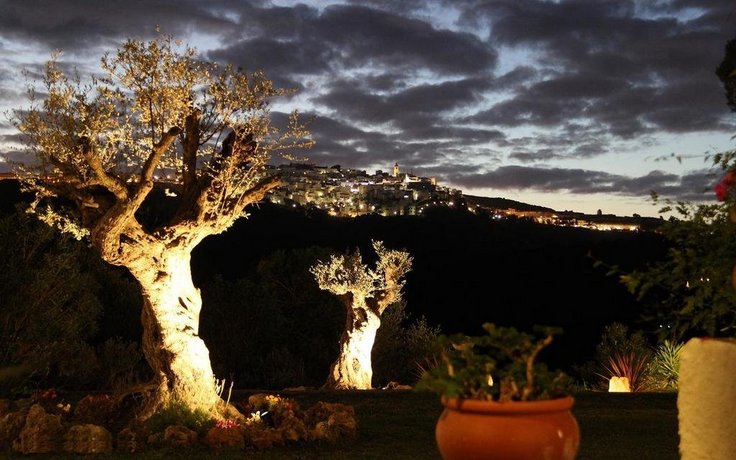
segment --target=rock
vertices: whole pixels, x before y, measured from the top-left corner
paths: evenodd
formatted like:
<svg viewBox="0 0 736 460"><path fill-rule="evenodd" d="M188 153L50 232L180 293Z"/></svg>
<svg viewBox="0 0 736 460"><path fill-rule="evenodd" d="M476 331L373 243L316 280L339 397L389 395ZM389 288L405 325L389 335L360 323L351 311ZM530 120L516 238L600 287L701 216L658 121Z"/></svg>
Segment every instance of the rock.
<svg viewBox="0 0 736 460"><path fill-rule="evenodd" d="M354 437L357 432L357 420L355 416L353 407L347 405L336 403L331 403L319 402L308 410L308 419L314 428L310 432L313 439L325 440L332 443L343 437Z"/></svg>
<svg viewBox="0 0 736 460"><path fill-rule="evenodd" d="M283 398L282 398L277 395L262 393L252 394L248 399L247 406L251 408L251 411L265 411L272 410L276 406L282 403Z"/></svg>
<svg viewBox="0 0 736 460"><path fill-rule="evenodd" d="M107 453L112 452L112 434L105 428L99 425L87 424L82 425L73 425L64 437L64 451L74 453Z"/></svg>
<svg viewBox="0 0 736 460"><path fill-rule="evenodd" d="M631 393L631 387L630 382L628 377L622 376L621 377L617 376L613 376L609 381L609 392L626 392Z"/></svg>
<svg viewBox="0 0 736 460"><path fill-rule="evenodd" d="M41 405L35 403L30 409L26 418L26 422L20 434L13 447L15 450L24 454L58 452L62 446L63 434L64 430L60 421L61 417L60 415L47 414Z"/></svg>
<svg viewBox="0 0 736 460"><path fill-rule="evenodd" d="M260 449L264 449L273 447L283 445L283 438L280 432L271 428L267 428L263 429L250 431L250 443L254 446Z"/></svg>
<svg viewBox="0 0 736 460"><path fill-rule="evenodd" d="M230 427L226 428L216 427L212 427L207 433L204 439L205 444L212 448L218 449L223 447L230 448L245 448L245 440L243 430L238 427Z"/></svg>
<svg viewBox="0 0 736 460"><path fill-rule="evenodd" d="M317 389L315 387L301 386L297 386L295 387L290 387L284 388L284 390L282 391L289 392L300 392L313 391Z"/></svg>
<svg viewBox="0 0 736 460"><path fill-rule="evenodd" d="M187 427L178 425L167 426L164 432L164 441L171 446L188 448L193 446L197 441L197 433Z"/></svg>
<svg viewBox="0 0 736 460"><path fill-rule="evenodd" d="M0 451L5 451L11 449L15 440L19 437L22 430L26 422L26 418L27 412L20 411L16 412L12 412L0 417Z"/></svg>
<svg viewBox="0 0 736 460"><path fill-rule="evenodd" d="M101 425L109 421L115 408L115 402L109 395L103 394L98 395L88 395L82 398L76 405L74 412L74 420L79 423L84 424L90 424Z"/></svg>
<svg viewBox="0 0 736 460"><path fill-rule="evenodd" d="M413 388L409 385L407 385L401 384L397 382L391 381L385 386L381 389L388 390L410 390Z"/></svg>
<svg viewBox="0 0 736 460"><path fill-rule="evenodd" d="M163 446L164 442L164 433L160 432L158 432L148 436L146 440L147 445L154 447L159 447Z"/></svg>
<svg viewBox="0 0 736 460"><path fill-rule="evenodd" d="M308 439L309 435L306 427L304 421L300 419L292 413L290 415L283 418L278 428L282 435L282 438L287 442L296 442Z"/></svg>
<svg viewBox="0 0 736 460"><path fill-rule="evenodd" d="M136 453L144 451L147 445L148 434L146 430L141 427L125 427L118 433L116 440L117 450L121 452L132 453Z"/></svg>

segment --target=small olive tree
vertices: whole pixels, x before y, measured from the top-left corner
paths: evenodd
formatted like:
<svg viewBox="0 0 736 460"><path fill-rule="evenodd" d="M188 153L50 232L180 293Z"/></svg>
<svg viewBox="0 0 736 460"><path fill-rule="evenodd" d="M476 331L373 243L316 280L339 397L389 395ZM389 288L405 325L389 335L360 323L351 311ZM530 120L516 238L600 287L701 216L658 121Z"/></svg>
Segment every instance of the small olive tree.
<svg viewBox="0 0 736 460"><path fill-rule="evenodd" d="M319 262L312 266L310 270L321 289L331 292L339 297L346 307L347 313L345 328L340 340L340 352L338 358L332 365L325 387L339 389L372 389L372 369L371 354L377 331L380 326L382 314L388 306L401 299L405 276L411 268L412 258L408 252L388 249L379 241L373 241L373 247L378 257L374 270L362 263L361 255L358 249L347 255L333 255L328 262Z"/></svg>
<svg viewBox="0 0 736 460"><path fill-rule="evenodd" d="M275 87L262 73L250 73L198 60L194 49L180 44L167 35L147 42L128 39L114 54L106 54L101 60L102 77L91 77L89 84L63 73L56 57L47 63L44 76L45 96L40 102L30 90L31 107L15 112L15 122L29 149L39 157L39 168L26 168L18 174L36 197L31 209L43 220L88 241L107 263L126 267L139 283L144 300L142 349L155 374L148 412L174 401L193 409L219 413L222 408L210 362L209 353L198 332L201 303L200 290L193 285L190 269L190 252L205 238L222 232L244 213L244 207L260 200L280 182L266 171L266 162L273 152L312 145L294 112L287 127L278 130L270 121L269 100L288 93ZM143 208L157 181L157 175L167 175L167 196L176 195L173 213L157 216L154 225L141 220Z"/></svg>

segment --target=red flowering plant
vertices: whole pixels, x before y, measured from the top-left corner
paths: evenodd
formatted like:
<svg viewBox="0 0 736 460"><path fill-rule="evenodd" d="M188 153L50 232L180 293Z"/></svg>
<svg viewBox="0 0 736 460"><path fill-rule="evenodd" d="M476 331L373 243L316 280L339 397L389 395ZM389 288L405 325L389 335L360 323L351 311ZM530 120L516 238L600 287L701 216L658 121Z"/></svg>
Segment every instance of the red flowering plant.
<svg viewBox="0 0 736 460"><path fill-rule="evenodd" d="M733 170L728 170L726 173L716 185L714 188L715 193L718 201L725 201L731 191L733 185L736 180L736 172Z"/></svg>
<svg viewBox="0 0 736 460"><path fill-rule="evenodd" d="M719 166L724 172L724 173L714 187L714 191L718 202L723 202L726 206L725 210L732 222L736 222L736 150L715 154L712 159L714 166Z"/></svg>
<svg viewBox="0 0 736 460"><path fill-rule="evenodd" d="M218 428L223 429L229 429L241 427L239 422L235 420L225 419L217 419L216 422L215 426Z"/></svg>

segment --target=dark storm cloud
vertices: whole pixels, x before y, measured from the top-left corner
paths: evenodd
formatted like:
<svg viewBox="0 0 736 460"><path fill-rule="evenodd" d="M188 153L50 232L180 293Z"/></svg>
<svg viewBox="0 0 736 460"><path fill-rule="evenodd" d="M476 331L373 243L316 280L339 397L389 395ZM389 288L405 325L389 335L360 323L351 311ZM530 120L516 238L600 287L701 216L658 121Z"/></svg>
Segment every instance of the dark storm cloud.
<svg viewBox="0 0 736 460"><path fill-rule="evenodd" d="M369 8L352 6L329 6L322 14L316 24L317 38L339 46L346 55L347 65L376 61L383 65L405 68L421 67L447 74L472 74L492 70L498 56L493 48L473 35L438 29L423 21L400 16Z"/></svg>
<svg viewBox="0 0 736 460"><path fill-rule="evenodd" d="M577 194L606 193L635 196L648 196L653 190L662 195L683 199L694 199L701 200L711 198L707 195L711 181L709 174L704 171L698 171L681 177L660 171L652 171L645 175L633 178L604 172L579 169L528 167L523 166L504 166L484 173L447 172L447 179L461 186L471 188L489 188L515 190L520 189L533 189L545 192L569 192Z"/></svg>
<svg viewBox="0 0 736 460"><path fill-rule="evenodd" d="M348 3L365 7L365 6L369 6L386 11L390 11L401 14L411 14L420 11L432 3L425 0L403 0L399 1L393 0L348 0Z"/></svg>
<svg viewBox="0 0 736 460"><path fill-rule="evenodd" d="M399 164L436 173L466 185L609 193L646 194L649 186L679 194L698 183L696 175L679 178L656 172L633 178L582 169L542 168L533 165L564 159L585 159L616 152L623 142L643 146L657 134L732 130L736 127L725 103L724 92L714 72L723 55L725 42L736 33L736 7L731 0L665 0L648 2L629 0L564 0L556 2L536 0L348 0L341 5L322 2L276 6L267 1L130 0L126 2L25 0L0 0L0 38L28 44L35 49L60 48L72 52L62 57L65 68L95 66L80 60L103 47L113 50L125 37L152 37L156 26L175 36L218 37L221 42L189 43L196 47L209 46L206 58L237 65L248 71L261 69L281 87L299 87L299 95L316 117L311 127L318 145L306 155L316 163L360 167ZM501 159L525 166L502 166L485 174L477 167L495 167ZM0 84L3 100L14 100L13 85ZM0 71L7 73L16 63L4 55Z"/></svg>
<svg viewBox="0 0 736 460"><path fill-rule="evenodd" d="M385 169L397 159L397 144L390 136L384 133L375 131L366 131L333 118L310 114L305 114L305 119L310 119L309 128L317 143L313 149L303 153L311 162L317 164L338 164L353 167L375 163L386 163ZM286 119L286 115L280 114L281 118Z"/></svg>
<svg viewBox="0 0 736 460"><path fill-rule="evenodd" d="M622 1L566 1L557 3L522 0L511 2L500 1L477 4L470 2L462 20L476 24L483 18L491 23L491 41L512 46L529 46L541 53L540 67L555 71L546 80L519 90L514 97L476 115L473 119L482 122L511 126L534 125L556 126L575 116L583 116L599 122L602 129L624 138L637 136L655 129L673 132L688 132L712 129L725 129L720 120L727 111L720 85L713 72L723 56L723 44L734 32L733 21L727 21L728 14L734 19L736 7L730 2L694 2L659 8L673 14L683 8L705 8L703 16L689 21L673 18L648 19L635 15L642 12L642 2ZM724 16L713 15L707 12L719 11Z"/></svg>
<svg viewBox="0 0 736 460"><path fill-rule="evenodd" d="M543 168L519 166L502 166L492 171L480 174L458 175L451 178L452 182L467 187L491 187L499 189L519 189L530 188L542 191L570 191L574 193L588 193L592 191L601 191L610 187L610 183L616 177L604 172L575 169L553 168Z"/></svg>
<svg viewBox="0 0 736 460"><path fill-rule="evenodd" d="M502 142L505 138L503 131L459 126L445 126L432 125L425 123L419 123L414 127L405 130L409 138L425 140L443 140L454 145L461 145L465 144L472 145Z"/></svg>
<svg viewBox="0 0 736 460"><path fill-rule="evenodd" d="M376 123L386 123L393 120L394 111L387 101L387 97L358 90L351 82L345 81L339 81L334 84L327 94L315 98L314 101L338 112L338 117L344 117L361 122Z"/></svg>
<svg viewBox="0 0 736 460"><path fill-rule="evenodd" d="M476 103L480 98L483 90L491 86L487 79L469 79L435 84L418 85L391 95L381 95L368 90L360 90L361 81L343 80L334 82L326 94L315 99L315 101L359 121L371 123L386 123L391 122L394 126L413 127L419 117L423 126L432 120L440 121L444 112Z"/></svg>
<svg viewBox="0 0 736 460"><path fill-rule="evenodd" d="M29 162L34 163L35 161L35 157L27 152L25 151L13 148L4 148L0 145L0 172L11 172L18 163L24 163L28 164Z"/></svg>
<svg viewBox="0 0 736 460"><path fill-rule="evenodd" d="M519 96L494 105L489 109L466 118L470 122L480 123L498 126L513 127L528 125L534 125L548 127L558 125L569 119L583 116L583 112L589 105L585 100L577 99L570 99L560 100L550 97L537 99L531 96Z"/></svg>
<svg viewBox="0 0 736 460"><path fill-rule="evenodd" d="M261 69L276 76L283 74L289 75L294 74L319 74L329 68L329 64L334 57L334 52L323 46L319 46L315 43L306 43L298 45L291 43L279 41L264 37L260 37L251 40L243 41L226 49L217 50L209 53L208 57L213 60L240 65L248 69Z"/></svg>
<svg viewBox="0 0 736 460"><path fill-rule="evenodd" d="M283 8L249 8L241 11L241 26L245 30L234 44L216 52L215 56L237 62L252 58L258 63L271 64L294 73L310 73L310 69L317 68L327 71L351 69L356 66L375 65L380 73L392 68L415 71L421 69L449 75L477 74L492 70L497 60L497 51L474 35L435 28L427 22L361 6L332 5L326 8L318 15L315 10L299 5L293 9ZM253 30L262 30L264 36L252 36ZM296 53L305 53L297 58Z"/></svg>
<svg viewBox="0 0 736 460"><path fill-rule="evenodd" d="M609 152L609 148L607 146L603 141L599 140L592 140L591 142L585 143L581 143L575 146L574 150L575 156L585 158L592 157L604 154Z"/></svg>
<svg viewBox="0 0 736 460"><path fill-rule="evenodd" d="M152 37L155 33L155 27L160 26L162 32L177 35L196 29L200 31L217 32L233 26L232 22L217 14L218 7L229 2L214 2L162 0L103 1L93 0L25 0L21 1L1 0L0 30L5 37L33 43L37 43L68 51L81 51L101 45L118 45L122 38L133 36Z"/></svg>
<svg viewBox="0 0 736 460"><path fill-rule="evenodd" d="M446 82L438 84L419 85L402 92L390 98L389 103L393 108L408 108L412 111L428 113L439 112L473 104L479 100L483 91L490 87L490 81L486 79L469 79L463 80Z"/></svg>
<svg viewBox="0 0 736 460"><path fill-rule="evenodd" d="M23 139L21 133L14 133L10 134L0 134L0 144L12 143L15 144L20 144ZM4 129L10 127L4 124L0 124L0 129Z"/></svg>
<svg viewBox="0 0 736 460"><path fill-rule="evenodd" d="M538 71L529 66L524 65L522 66L518 66L511 71L501 76L494 81L494 89L500 90L509 89L513 89L518 86L531 80L538 75Z"/></svg>
<svg viewBox="0 0 736 460"><path fill-rule="evenodd" d="M509 154L509 158L516 160L522 163L530 163L543 161L547 161L563 157L557 153L552 149L538 149L533 152L527 151L514 151Z"/></svg>

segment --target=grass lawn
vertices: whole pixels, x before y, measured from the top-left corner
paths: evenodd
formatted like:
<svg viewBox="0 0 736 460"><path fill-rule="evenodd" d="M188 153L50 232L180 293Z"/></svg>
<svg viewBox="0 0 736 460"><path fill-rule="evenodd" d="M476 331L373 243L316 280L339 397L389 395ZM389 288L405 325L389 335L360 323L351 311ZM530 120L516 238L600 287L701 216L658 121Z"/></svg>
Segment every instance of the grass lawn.
<svg viewBox="0 0 736 460"><path fill-rule="evenodd" d="M315 391L278 393L283 396L295 399L303 409L318 401L337 402L353 405L359 422L358 438L332 446L298 446L258 451L254 450L226 452L214 452L207 450L177 451L155 451L133 455L35 455L36 459L61 459L65 458L114 459L132 458L149 459L189 458L194 459L336 459L399 459L426 460L441 459L434 440L434 427L442 408L436 395L409 391L376 391L353 392ZM643 460L650 459L679 459L678 448L676 393L615 394L590 392L577 394L573 411L581 428L581 447L578 460L632 459ZM233 394L232 401L244 400L251 392L238 391Z"/></svg>

